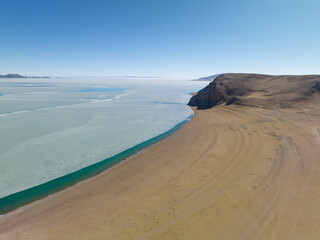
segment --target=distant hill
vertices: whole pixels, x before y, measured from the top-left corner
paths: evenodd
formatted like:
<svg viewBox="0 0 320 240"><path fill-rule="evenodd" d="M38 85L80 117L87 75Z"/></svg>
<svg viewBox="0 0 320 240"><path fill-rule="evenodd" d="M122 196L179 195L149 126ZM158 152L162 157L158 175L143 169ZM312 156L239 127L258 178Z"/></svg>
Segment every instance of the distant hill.
<svg viewBox="0 0 320 240"><path fill-rule="evenodd" d="M219 76L223 74L216 74L214 75L213 75L205 77L200 78L195 81L213 81L214 80Z"/></svg>
<svg viewBox="0 0 320 240"><path fill-rule="evenodd" d="M8 74L6 75L0 75L0 78L49 78L51 77L47 77L45 76L46 77L32 76L25 76L18 74Z"/></svg>
<svg viewBox="0 0 320 240"><path fill-rule="evenodd" d="M0 78L26 78L28 77L17 74L8 74L6 75L0 75Z"/></svg>
<svg viewBox="0 0 320 240"><path fill-rule="evenodd" d="M194 96L189 101L188 105L192 106L196 106L200 109L206 109L221 104L229 105L233 104L247 106L251 106L269 108L279 107L282 108L289 108L301 103L310 103L314 100L317 104L319 103L318 99L320 91L320 75L292 76L294 75L277 76L253 74L222 74L215 78L208 86L201 90Z"/></svg>

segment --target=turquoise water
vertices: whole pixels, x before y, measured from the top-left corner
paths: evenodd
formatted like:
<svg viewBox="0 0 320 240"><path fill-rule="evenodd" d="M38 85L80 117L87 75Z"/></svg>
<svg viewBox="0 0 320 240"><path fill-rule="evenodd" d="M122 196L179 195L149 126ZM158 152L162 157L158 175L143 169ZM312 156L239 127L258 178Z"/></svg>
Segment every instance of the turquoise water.
<svg viewBox="0 0 320 240"><path fill-rule="evenodd" d="M89 88L77 90L72 90L67 92L120 92L128 90L129 89L123 88L112 88L96 87L89 87Z"/></svg>
<svg viewBox="0 0 320 240"><path fill-rule="evenodd" d="M113 156L104 160L91 165L66 175L55 179L45 183L7 196L0 199L0 214L3 214L9 212L22 206L43 198L73 185L77 183L100 173L103 171L137 153L145 148L150 146L166 138L178 130L186 123L190 120L191 116L186 120L181 122L169 130L155 137L141 143L120 153Z"/></svg>

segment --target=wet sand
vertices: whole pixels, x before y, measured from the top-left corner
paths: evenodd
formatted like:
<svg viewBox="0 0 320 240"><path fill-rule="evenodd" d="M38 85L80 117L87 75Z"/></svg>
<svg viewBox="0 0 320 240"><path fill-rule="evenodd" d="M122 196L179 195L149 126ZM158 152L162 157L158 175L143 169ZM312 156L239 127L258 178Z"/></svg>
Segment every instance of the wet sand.
<svg viewBox="0 0 320 240"><path fill-rule="evenodd" d="M276 107L269 109L234 105L226 106L219 105L207 110L196 110L196 116L180 130L167 139L152 146L119 165L97 176L51 196L0 217L0 240L17 239L44 240L49 239L104 239L239 239L299 239L320 239L320 114L319 95L314 95L307 101L297 103L294 108L280 109Z"/></svg>

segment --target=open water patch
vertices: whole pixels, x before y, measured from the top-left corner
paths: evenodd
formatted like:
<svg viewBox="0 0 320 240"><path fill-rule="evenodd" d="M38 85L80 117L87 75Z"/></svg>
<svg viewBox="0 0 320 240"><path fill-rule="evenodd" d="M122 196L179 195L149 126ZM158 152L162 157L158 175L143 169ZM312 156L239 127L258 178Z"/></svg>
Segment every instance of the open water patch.
<svg viewBox="0 0 320 240"><path fill-rule="evenodd" d="M112 88L96 87L88 87L88 88L77 90L65 91L68 92L120 92L128 90L129 89L123 88Z"/></svg>
<svg viewBox="0 0 320 240"><path fill-rule="evenodd" d="M154 101L151 103L159 104L174 105L182 105L185 103L176 102L172 102L158 101Z"/></svg>

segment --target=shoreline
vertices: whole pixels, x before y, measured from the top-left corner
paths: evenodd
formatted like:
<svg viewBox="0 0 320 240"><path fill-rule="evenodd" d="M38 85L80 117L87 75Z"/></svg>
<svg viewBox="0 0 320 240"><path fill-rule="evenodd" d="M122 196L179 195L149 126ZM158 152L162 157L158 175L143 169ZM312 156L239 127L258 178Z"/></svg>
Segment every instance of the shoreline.
<svg viewBox="0 0 320 240"><path fill-rule="evenodd" d="M142 142L117 154L78 170L33 187L8 195L0 199L0 217L1 217L21 208L27 206L58 193L73 187L84 181L95 177L111 169L116 167L126 161L141 153L146 149L164 140L177 132L195 116L195 110L194 114L189 116L188 118L180 122L168 130L156 136Z"/></svg>
<svg viewBox="0 0 320 240"><path fill-rule="evenodd" d="M188 239L226 239L315 239L320 235L319 206L320 187L319 183L320 165L318 161L320 138L318 121L320 114L316 114L320 107L310 101L308 108L298 104L295 109L270 109L232 105L228 106L219 106L205 110L196 110L193 118L178 131L161 141L145 149L141 152L95 176L41 200L20 208L5 215L0 218L0 240L93 239Z"/></svg>

